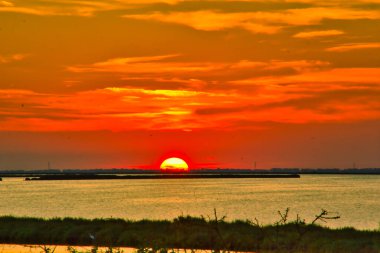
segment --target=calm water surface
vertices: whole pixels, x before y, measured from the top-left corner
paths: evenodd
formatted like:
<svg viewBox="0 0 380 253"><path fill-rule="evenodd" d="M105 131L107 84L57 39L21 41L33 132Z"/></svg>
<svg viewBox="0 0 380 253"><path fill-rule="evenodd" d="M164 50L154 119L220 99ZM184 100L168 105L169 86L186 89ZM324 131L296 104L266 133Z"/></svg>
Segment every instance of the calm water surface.
<svg viewBox="0 0 380 253"><path fill-rule="evenodd" d="M333 212L338 212L342 218L335 221L329 221L326 225L332 227L352 226L361 229L378 229L380 220L380 176L322 175L304 175L299 179L217 179L121 180L48 181L25 181L21 178L4 178L0 185L0 215L30 216L43 217L64 217L107 218L114 217L132 219L171 219L180 215L212 216L214 207L220 216L226 215L228 220L237 219L252 219L256 217L259 221L265 224L271 223L279 219L277 211L290 207L290 218L295 218L297 213L308 222L323 208Z"/></svg>

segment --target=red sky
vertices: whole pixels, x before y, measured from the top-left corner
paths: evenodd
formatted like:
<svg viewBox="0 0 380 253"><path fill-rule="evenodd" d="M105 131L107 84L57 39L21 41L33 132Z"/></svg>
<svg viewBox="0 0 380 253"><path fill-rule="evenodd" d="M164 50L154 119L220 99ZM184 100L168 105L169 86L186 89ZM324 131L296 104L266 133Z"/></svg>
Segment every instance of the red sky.
<svg viewBox="0 0 380 253"><path fill-rule="evenodd" d="M296 0L258 1L208 0L198 1L160 0L42 1L0 0L0 169L46 169L48 160L56 168L86 168L137 167L153 165L163 155L173 152L185 153L196 167L218 167L251 168L255 160L260 168L283 167L350 167L354 161L359 167L380 167L380 0L332 1Z"/></svg>

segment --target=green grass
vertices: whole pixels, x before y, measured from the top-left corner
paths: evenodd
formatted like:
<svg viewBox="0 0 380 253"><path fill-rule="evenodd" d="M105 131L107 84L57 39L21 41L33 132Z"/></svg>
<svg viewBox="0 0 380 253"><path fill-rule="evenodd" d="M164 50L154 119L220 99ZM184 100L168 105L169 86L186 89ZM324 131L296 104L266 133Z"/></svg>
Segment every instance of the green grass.
<svg viewBox="0 0 380 253"><path fill-rule="evenodd" d="M120 219L99 219L89 220L85 219L65 218L46 219L13 217L7 216L0 217L0 243L54 245L90 245L120 247L124 246L140 248L151 248L156 249L167 248L201 249L270 252L311 252L380 253L380 231L359 231L352 228L331 229L313 224L306 224L300 221L287 222L286 217L274 225L261 226L250 221L239 221L227 222L222 219L217 219L216 214L214 219L207 219L200 217L181 216L171 221L165 220L154 221L150 220L132 221ZM93 235L96 239L91 239L89 235Z"/></svg>

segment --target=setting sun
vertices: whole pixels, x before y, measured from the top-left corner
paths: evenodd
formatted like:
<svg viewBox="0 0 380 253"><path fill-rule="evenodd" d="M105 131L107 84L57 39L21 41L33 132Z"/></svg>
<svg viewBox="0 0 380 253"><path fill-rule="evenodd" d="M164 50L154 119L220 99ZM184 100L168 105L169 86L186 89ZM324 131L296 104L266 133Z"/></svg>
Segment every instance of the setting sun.
<svg viewBox="0 0 380 253"><path fill-rule="evenodd" d="M175 157L172 157L165 160L161 163L160 168L162 170L177 170L188 171L189 167L188 165L183 159Z"/></svg>

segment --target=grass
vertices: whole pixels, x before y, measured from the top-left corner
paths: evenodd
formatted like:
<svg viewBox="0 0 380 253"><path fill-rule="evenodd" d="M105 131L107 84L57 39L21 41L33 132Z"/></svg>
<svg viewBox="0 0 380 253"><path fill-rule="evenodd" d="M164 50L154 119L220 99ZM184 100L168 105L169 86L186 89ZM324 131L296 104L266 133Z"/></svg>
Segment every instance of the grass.
<svg viewBox="0 0 380 253"><path fill-rule="evenodd" d="M173 220L148 220L132 221L120 219L95 219L91 220L71 218L62 218L47 219L4 216L0 218L0 243L54 245L88 245L114 247L137 247L141 252L146 251L158 252L164 249L208 249L216 251L226 250L231 251L282 252L355 253L380 253L380 231L361 231L351 228L331 229L317 225L317 222L339 217L330 216L328 212L323 210L320 215L316 215L316 219L308 224L298 217L293 221L288 221L288 210L283 213L279 212L281 219L273 225L261 226L258 221L240 220L226 222L224 218L219 219L215 212L213 218L181 216Z"/></svg>

